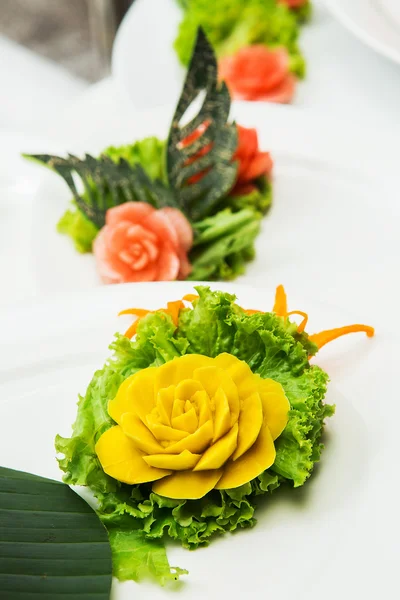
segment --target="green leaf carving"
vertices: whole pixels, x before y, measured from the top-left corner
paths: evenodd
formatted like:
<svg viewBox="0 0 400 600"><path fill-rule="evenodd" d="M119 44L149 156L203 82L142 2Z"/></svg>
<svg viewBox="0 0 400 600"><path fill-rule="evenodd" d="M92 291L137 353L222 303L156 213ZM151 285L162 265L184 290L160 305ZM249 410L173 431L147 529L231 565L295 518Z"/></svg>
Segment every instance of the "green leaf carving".
<svg viewBox="0 0 400 600"><path fill-rule="evenodd" d="M205 35L203 30L199 28L196 43L183 89L172 121L167 144L167 172L170 185L174 191L182 210L195 222L212 213L219 202L232 188L236 180L237 164L232 158L238 144L236 124L227 124L231 102L228 90L224 82L218 82L218 72L215 54ZM205 91L205 98L199 111L185 126L181 124L182 118L203 90ZM200 179L192 183L189 178L204 173ZM201 135L195 135L200 126L204 129ZM191 143L186 142L189 136Z"/></svg>
<svg viewBox="0 0 400 600"><path fill-rule="evenodd" d="M104 227L106 211L110 208L129 201L139 201L146 202L157 208L168 206L179 208L193 223L219 211L218 203L231 191L236 179L237 163L232 159L238 143L236 124L228 124L231 99L225 83L218 82L217 62L214 52L201 28L199 28L196 44L182 93L177 106L170 129L166 152L167 171L169 187L159 180L152 180L140 164L130 164L122 157L117 161L105 155L95 158L88 154L82 159L72 155L65 158L45 154L44 155L24 155L49 167L63 178L72 192L77 208L98 228ZM186 125L181 125L182 118L203 90L206 98L196 116ZM77 186L77 177L81 182L82 186Z"/></svg>
<svg viewBox="0 0 400 600"><path fill-rule="evenodd" d="M100 229L105 223L105 215L108 208L119 205L128 201L141 201L146 202L157 208L168 206L176 206L176 202L170 190L160 181L152 181L140 164L130 165L126 160L122 159L117 163L104 155L97 159L86 153L84 160L72 155L65 158L49 155L28 155L28 157L44 164L54 170L64 179L71 191L78 207L85 215L91 221ZM73 175L77 174L83 185L83 192L79 191Z"/></svg>

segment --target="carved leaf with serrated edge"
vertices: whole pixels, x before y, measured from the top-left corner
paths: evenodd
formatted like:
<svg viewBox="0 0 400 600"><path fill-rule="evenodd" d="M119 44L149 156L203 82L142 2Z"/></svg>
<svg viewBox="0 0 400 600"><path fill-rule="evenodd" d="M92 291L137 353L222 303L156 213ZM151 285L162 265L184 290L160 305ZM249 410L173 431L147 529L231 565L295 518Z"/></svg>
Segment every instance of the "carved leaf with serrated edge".
<svg viewBox="0 0 400 600"><path fill-rule="evenodd" d="M140 164L132 165L122 158L118 164L105 155L95 158L87 154L83 159L70 155L66 158L49 155L25 155L50 167L62 177L70 188L77 206L87 218L100 228L105 224L105 217L107 209L129 201L144 201L157 208L168 206L180 208L193 223L218 211L217 206L232 188L236 180L237 162L232 160L238 142L236 124L227 124L230 108L230 96L225 83L218 83L217 63L214 52L201 28L199 28L197 39L187 76L170 129L167 146L167 168L169 188L160 181L152 181ZM188 124L181 126L181 119L203 89L206 97L198 113ZM76 175L81 180L83 191L77 188Z"/></svg>
<svg viewBox="0 0 400 600"><path fill-rule="evenodd" d="M238 144L236 124L227 124L231 102L228 90L224 82L219 83L216 56L202 29L199 28L195 47L181 96L175 112L168 137L167 150L167 168L168 180L183 211L195 222L214 212L219 202L232 188L236 180L237 170L237 163L232 159ZM186 125L181 125L182 118L202 90L205 90L205 98L199 111ZM198 134L200 126L202 133Z"/></svg>
<svg viewBox="0 0 400 600"><path fill-rule="evenodd" d="M168 206L176 207L177 204L172 192L159 181L151 180L139 163L131 165L122 158L117 164L105 155L97 159L87 154L83 160L71 155L65 158L49 155L32 155L28 157L43 163L53 169L64 179L71 191L78 207L90 221L100 228L105 224L105 216L108 208L119 205L128 201L141 201L146 202L157 208ZM84 192L80 194L74 179L74 174L78 175L83 185Z"/></svg>

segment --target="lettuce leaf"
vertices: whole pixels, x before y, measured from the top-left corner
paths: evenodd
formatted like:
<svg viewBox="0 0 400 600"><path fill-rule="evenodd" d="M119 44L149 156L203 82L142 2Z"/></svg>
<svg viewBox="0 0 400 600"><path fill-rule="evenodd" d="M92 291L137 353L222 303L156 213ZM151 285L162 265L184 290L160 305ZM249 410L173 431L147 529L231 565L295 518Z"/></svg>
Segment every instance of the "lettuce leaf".
<svg viewBox="0 0 400 600"><path fill-rule="evenodd" d="M164 545L161 540L151 540L147 539L142 531L138 530L134 530L110 529L109 536L112 553L112 558L114 575L121 581L125 581L130 580L139 581L146 578L153 578L163 586L167 581L179 579L180 575L187 574L187 571L176 567L170 567L168 561Z"/></svg>
<svg viewBox="0 0 400 600"><path fill-rule="evenodd" d="M306 333L298 333L297 325L270 313L248 315L236 304L234 296L201 286L196 289L200 295L193 308L182 309L177 329L168 316L152 313L139 322L137 340L131 341L123 336L117 336L111 347L113 354L102 370L96 372L84 396L79 399L77 418L70 438L56 437L56 450L64 456L58 460L66 483L90 486L98 501L98 513L109 532L114 558L114 574L122 580L129 578L137 580L151 576L161 583L178 577L185 572L169 566L162 540L167 536L192 549L208 544L214 535L255 525L256 497L270 494L282 485L301 486L310 477L315 463L319 460L322 448L320 441L325 417L332 415L334 408L323 403L328 377L319 367L310 366L308 357L318 351ZM115 394L121 382L139 369L161 364L186 353L199 353L214 357L222 352L229 352L248 363L252 370L264 377L271 377L282 383L291 406L288 425L276 443L277 455L274 465L254 480L236 489L221 491L214 490L199 500L172 500L153 493L150 484L132 485L123 484L105 475L93 449L98 437L113 424L107 413L107 403Z"/></svg>
<svg viewBox="0 0 400 600"><path fill-rule="evenodd" d="M300 23L304 23L308 22L311 18L313 13L313 7L311 2L310 0L298 8L295 8L292 9L297 18Z"/></svg>
<svg viewBox="0 0 400 600"><path fill-rule="evenodd" d="M248 194L242 195L229 195L223 203L224 207L230 208L234 211L238 211L246 208L250 208L263 214L266 214L271 206L273 197L273 192L272 183L265 177L260 177L254 181L256 189Z"/></svg>
<svg viewBox="0 0 400 600"><path fill-rule="evenodd" d="M255 257L254 242L260 230L261 215L248 207L235 213L228 209L224 210L193 225L195 236L194 245L189 257L193 268L189 278L194 281L226 280L233 279L244 272L246 263Z"/></svg>
<svg viewBox="0 0 400 600"><path fill-rule="evenodd" d="M116 147L112 146L105 149L102 154L108 156L117 163L122 157L131 165L138 163L142 166L151 179L155 180L158 179L166 182L165 161L165 142L155 137L148 137L131 144Z"/></svg>
<svg viewBox="0 0 400 600"><path fill-rule="evenodd" d="M270 47L283 46L287 48L293 60L294 72L300 76L304 75L304 61L297 43L299 31L298 21L295 13L289 9L286 5L278 3L274 0L248 0L244 2L240 0L215 0L211 11L208 0L189 0L183 18L180 24L177 37L174 43L174 47L182 64L187 65L190 59L198 27L202 26L215 49L218 57L233 54L243 46L255 44L264 44Z"/></svg>
<svg viewBox="0 0 400 600"><path fill-rule="evenodd" d="M70 237L73 241L76 250L81 253L90 253L92 250L92 244L99 230L77 207L75 203L71 201L71 208L66 211L57 224L57 231Z"/></svg>

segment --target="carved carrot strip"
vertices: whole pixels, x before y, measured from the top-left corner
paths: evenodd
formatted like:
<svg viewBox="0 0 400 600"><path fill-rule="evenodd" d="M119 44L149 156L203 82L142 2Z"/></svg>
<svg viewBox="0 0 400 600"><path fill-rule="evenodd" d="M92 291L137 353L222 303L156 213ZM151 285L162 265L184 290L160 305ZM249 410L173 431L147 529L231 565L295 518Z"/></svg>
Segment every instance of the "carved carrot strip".
<svg viewBox="0 0 400 600"><path fill-rule="evenodd" d="M287 315L287 297L283 285L279 285L276 290L275 301L274 308L273 306L273 311L276 315L284 317L288 316Z"/></svg>
<svg viewBox="0 0 400 600"><path fill-rule="evenodd" d="M369 337L373 337L375 332L374 328L366 325L355 324L348 326L342 327L324 331L309 336L310 341L311 341L317 345L319 349L342 336L352 333L363 332Z"/></svg>
<svg viewBox="0 0 400 600"><path fill-rule="evenodd" d="M292 315L299 315L303 317L303 318L302 322L298 325L298 332L301 333L304 331L308 321L308 317L307 313L301 311L295 310L295 311L288 312L286 316L288 317Z"/></svg>

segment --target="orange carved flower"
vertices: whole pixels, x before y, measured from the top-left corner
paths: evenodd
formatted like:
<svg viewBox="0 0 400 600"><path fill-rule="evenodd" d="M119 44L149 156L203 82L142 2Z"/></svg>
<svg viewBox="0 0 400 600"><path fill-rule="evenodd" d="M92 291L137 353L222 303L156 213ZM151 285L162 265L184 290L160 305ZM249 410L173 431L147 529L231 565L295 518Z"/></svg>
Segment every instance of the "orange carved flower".
<svg viewBox="0 0 400 600"><path fill-rule="evenodd" d="M224 57L219 61L219 77L226 82L232 96L236 99L241 100L266 101L280 103L287 103L292 100L296 85L296 77L289 72L289 55L286 49L282 48L276 49L270 49L263 45L254 45L241 48L236 54Z"/></svg>

